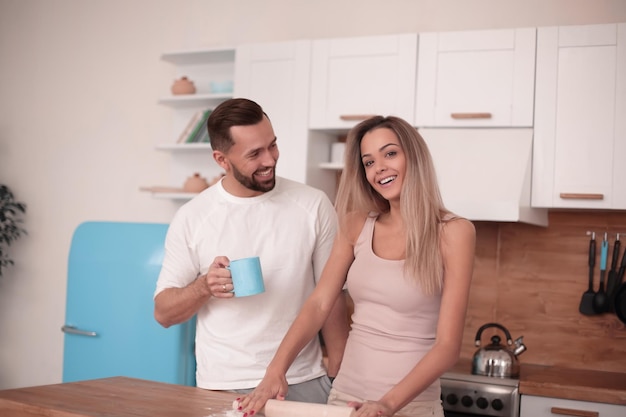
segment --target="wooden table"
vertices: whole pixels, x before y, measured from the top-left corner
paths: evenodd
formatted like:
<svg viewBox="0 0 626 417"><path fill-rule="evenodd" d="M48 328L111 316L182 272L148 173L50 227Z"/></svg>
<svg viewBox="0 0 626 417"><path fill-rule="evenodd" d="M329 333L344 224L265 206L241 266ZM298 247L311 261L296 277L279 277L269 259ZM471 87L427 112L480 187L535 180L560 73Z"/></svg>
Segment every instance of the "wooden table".
<svg viewBox="0 0 626 417"><path fill-rule="evenodd" d="M15 417L31 417L35 416L58 417L209 417L219 417L226 416L228 411L232 410L232 403L239 395L232 393L206 390L198 388L156 382L124 377L113 377L101 379L0 391L0 416Z"/></svg>

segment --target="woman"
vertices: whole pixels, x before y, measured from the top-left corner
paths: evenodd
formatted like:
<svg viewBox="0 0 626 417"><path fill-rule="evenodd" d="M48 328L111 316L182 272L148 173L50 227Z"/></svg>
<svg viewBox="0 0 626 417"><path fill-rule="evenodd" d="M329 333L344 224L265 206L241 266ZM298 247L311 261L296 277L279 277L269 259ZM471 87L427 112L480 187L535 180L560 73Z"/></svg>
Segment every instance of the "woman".
<svg viewBox="0 0 626 417"><path fill-rule="evenodd" d="M319 283L294 322L268 367L264 378L254 391L240 401L240 410L251 416L270 398L285 398L287 385L284 375L298 353L322 326L345 283L355 305L352 327L341 366L328 399L328 404L353 406L357 411L354 416L391 416L396 413L413 416L443 416L438 378L458 360L461 344L474 258L475 230L472 223L449 212L443 205L432 160L426 144L415 128L400 118L376 116L362 122L349 132L346 147L345 166L339 186L336 204L340 222L340 229Z"/></svg>

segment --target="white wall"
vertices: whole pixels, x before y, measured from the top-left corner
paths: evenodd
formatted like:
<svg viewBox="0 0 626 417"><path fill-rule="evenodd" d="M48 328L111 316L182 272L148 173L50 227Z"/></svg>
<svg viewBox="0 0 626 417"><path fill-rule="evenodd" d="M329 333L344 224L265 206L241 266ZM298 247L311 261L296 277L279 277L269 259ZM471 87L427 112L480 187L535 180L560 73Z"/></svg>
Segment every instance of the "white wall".
<svg viewBox="0 0 626 417"><path fill-rule="evenodd" d="M62 382L63 337L60 328L64 321L67 258L71 236L78 223L89 220L140 221L168 222L179 204L166 200L156 200L137 190L140 186L168 183L168 154L154 151L152 145L162 142L170 121L171 110L157 104L158 97L166 93L173 80L174 68L160 60L161 52L210 46L233 46L244 42L430 31L619 22L626 21L625 0L478 0L474 1L442 0L256 0L0 0L0 183L7 184L28 207L26 224L29 234L10 249L16 263L0 281L0 389Z"/></svg>

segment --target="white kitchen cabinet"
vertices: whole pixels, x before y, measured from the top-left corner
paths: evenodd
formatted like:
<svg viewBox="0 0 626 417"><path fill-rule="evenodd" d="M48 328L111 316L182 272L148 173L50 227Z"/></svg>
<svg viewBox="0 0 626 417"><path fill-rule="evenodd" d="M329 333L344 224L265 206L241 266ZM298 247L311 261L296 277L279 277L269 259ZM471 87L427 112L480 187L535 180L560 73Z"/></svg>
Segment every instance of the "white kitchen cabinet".
<svg viewBox="0 0 626 417"><path fill-rule="evenodd" d="M415 124L420 127L533 127L533 113L536 28L520 28L515 29L453 32L420 33L417 67L417 80Z"/></svg>
<svg viewBox="0 0 626 417"><path fill-rule="evenodd" d="M432 157L442 198L446 208L458 215L476 221L522 222L546 227L548 223L548 209L531 208L531 185L533 132L531 128L479 128L465 129L443 128L421 128L419 132L427 144Z"/></svg>
<svg viewBox="0 0 626 417"><path fill-rule="evenodd" d="M257 102L269 116L275 132L280 156L276 171L277 175L304 183L307 179L308 153L308 126L311 44L309 40L240 45L237 49L235 65L235 83L234 96L248 98Z"/></svg>
<svg viewBox="0 0 626 417"><path fill-rule="evenodd" d="M626 102L626 23L578 26L548 27L538 27L535 116L535 129L533 159L532 204L536 207L600 209L626 209L626 188L624 180L626 176Z"/></svg>
<svg viewBox="0 0 626 417"><path fill-rule="evenodd" d="M393 115L401 117L413 124L415 101L415 80L417 53L417 34L402 34L378 36L313 40L311 84L311 101L309 125L311 129L348 129L369 115Z"/></svg>
<svg viewBox="0 0 626 417"><path fill-rule="evenodd" d="M626 406L610 404L545 397L526 395L522 395L520 402L520 417L553 417L556 415L566 416L601 417L622 417L626 415Z"/></svg>
<svg viewBox="0 0 626 417"><path fill-rule="evenodd" d="M196 93L187 95L171 95L170 90L171 84L163 87L164 92L158 103L172 108L172 122L169 131L164 133L164 138L155 146L157 150L169 153L171 157L170 168L170 180L168 185L149 186L141 188L152 192L155 198L179 199L184 200L191 198L195 194L182 192L182 187L186 179L196 172L210 181L221 173L221 169L212 158L210 144L182 144L175 143L189 121L197 111L216 107L220 103L227 99L232 97L232 92L212 92L211 84L234 80L235 48L208 48L210 49L187 50L164 53L161 57L162 60L174 65L175 71L172 83L184 75L194 82Z"/></svg>

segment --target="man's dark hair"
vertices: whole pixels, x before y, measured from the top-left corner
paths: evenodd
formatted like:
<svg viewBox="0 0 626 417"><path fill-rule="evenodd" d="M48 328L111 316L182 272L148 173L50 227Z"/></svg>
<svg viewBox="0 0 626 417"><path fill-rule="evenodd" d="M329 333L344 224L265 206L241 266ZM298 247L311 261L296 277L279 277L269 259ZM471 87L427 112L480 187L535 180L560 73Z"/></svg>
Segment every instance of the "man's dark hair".
<svg viewBox="0 0 626 417"><path fill-rule="evenodd" d="M243 98L234 98L223 102L214 109L207 120L207 127L210 139L211 147L222 152L227 152L234 143L229 129L234 126L246 126L256 124L262 121L265 114L262 108L255 102L251 100Z"/></svg>

